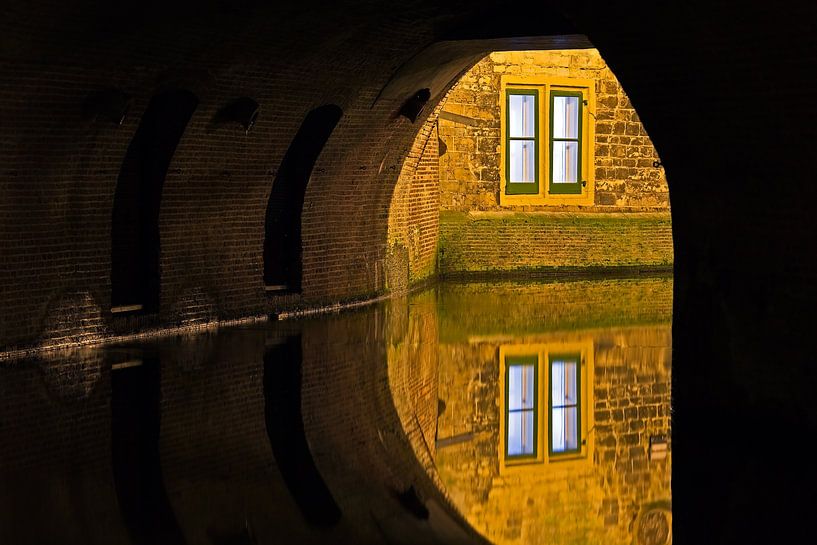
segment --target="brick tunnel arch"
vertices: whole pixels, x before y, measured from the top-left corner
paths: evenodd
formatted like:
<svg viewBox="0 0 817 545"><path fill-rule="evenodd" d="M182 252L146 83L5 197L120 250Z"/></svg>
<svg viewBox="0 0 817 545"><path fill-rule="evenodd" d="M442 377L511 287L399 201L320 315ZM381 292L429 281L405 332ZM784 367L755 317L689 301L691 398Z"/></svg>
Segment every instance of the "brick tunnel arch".
<svg viewBox="0 0 817 545"><path fill-rule="evenodd" d="M213 114L232 96L255 95L263 108L254 129L246 135L207 131L194 123L185 132L192 145L177 151L163 194L162 305L173 305L184 283L218 294L219 317L236 318L275 310L263 300L263 231L271 179L305 114L321 104L339 104L345 115L315 165L304 203L302 303L316 305L369 297L387 289L388 210L399 171L420 125L395 115L406 99L425 87L433 92L423 115L433 110L445 83L467 66L458 52L448 63L442 48L422 59L430 44L511 38L517 48L535 48L523 37L548 35L563 47L578 31L588 36L614 70L638 110L666 168L671 193L675 261L674 390L675 521L679 543L737 542L740 535L776 540L800 528L810 515L788 492L816 480L804 450L788 451L786 463L771 464L755 441L763 424L785 437L804 437L817 428L817 413L811 396L816 382L807 360L817 293L812 202L817 193L813 179L815 137L808 121L817 108L813 46L817 6L805 0L794 0L783 7L733 2L639 3L542 3L512 17L498 2L441 3L413 0L394 8L329 4L309 13L247 3L247 13L214 1L194 10L169 5L158 22L150 4L107 5L81 0L78 7L47 0L34 6L12 0L12 16L2 19L2 151L0 197L1 282L5 303L0 311L0 345L5 351L51 343L44 333L53 294L82 286L103 302L110 282L109 235L116 176L137 122L126 117L122 127L79 123L77 112L91 89L117 84L146 101L169 73L199 71L213 77L199 108ZM761 497L750 493L764 486L773 492ZM570 26L554 11L567 13Z"/></svg>

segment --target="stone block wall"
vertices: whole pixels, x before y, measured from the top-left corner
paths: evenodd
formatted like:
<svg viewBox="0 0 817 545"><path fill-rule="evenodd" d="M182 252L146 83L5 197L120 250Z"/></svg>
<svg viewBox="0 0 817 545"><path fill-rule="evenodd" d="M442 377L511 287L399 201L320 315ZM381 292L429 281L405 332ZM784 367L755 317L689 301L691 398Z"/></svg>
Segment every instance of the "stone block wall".
<svg viewBox="0 0 817 545"><path fill-rule="evenodd" d="M595 174L595 201L592 206L561 206L557 208L599 211L669 211L668 187L662 168L653 166L659 157L634 108L620 84L596 49L554 51L507 51L491 53L465 74L446 96L439 122L440 137L446 146L446 153L441 156L441 206L443 210L506 210L510 208L499 204L500 160L499 151L502 139L500 119L501 76L535 76L585 79L595 81L596 110L589 112L595 123L595 142L591 142ZM522 211L554 208L544 205L511 208Z"/></svg>
<svg viewBox="0 0 817 545"><path fill-rule="evenodd" d="M621 86L597 50L492 52L467 72L446 96L438 123L445 152L440 158L440 274L448 275L466 272L510 271L527 272L536 270L602 267L670 268L673 261L668 189L663 169L654 165L659 159L651 141ZM524 77L534 75L595 80L595 111L590 112L595 124L595 141L591 143L595 176L593 204L500 204L500 148L502 141L500 117L501 77L510 75Z"/></svg>

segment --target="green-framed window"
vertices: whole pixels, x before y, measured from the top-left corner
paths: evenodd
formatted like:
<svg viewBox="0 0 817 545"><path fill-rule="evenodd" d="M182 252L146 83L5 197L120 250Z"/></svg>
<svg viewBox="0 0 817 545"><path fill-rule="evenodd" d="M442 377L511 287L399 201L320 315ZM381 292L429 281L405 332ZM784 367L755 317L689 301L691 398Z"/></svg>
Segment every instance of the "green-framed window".
<svg viewBox="0 0 817 545"><path fill-rule="evenodd" d="M539 90L535 89L515 88L508 88L506 92L506 110L507 114L505 147L506 151L506 194L539 194L540 169L539 152L540 145L539 120Z"/></svg>
<svg viewBox="0 0 817 545"><path fill-rule="evenodd" d="M548 428L549 432L548 451L551 456L581 452L582 443L581 414L581 367L582 359L581 354L557 354L548 356L549 364L549 405Z"/></svg>
<svg viewBox="0 0 817 545"><path fill-rule="evenodd" d="M581 91L551 90L549 102L550 120L548 152L549 156L549 193L554 194L581 194L583 185L582 178L582 143L583 95Z"/></svg>
<svg viewBox="0 0 817 545"><path fill-rule="evenodd" d="M506 458L515 459L536 458L538 447L538 364L539 359L537 355L526 355L524 356L507 356L505 384L506 389L505 440L505 450Z"/></svg>

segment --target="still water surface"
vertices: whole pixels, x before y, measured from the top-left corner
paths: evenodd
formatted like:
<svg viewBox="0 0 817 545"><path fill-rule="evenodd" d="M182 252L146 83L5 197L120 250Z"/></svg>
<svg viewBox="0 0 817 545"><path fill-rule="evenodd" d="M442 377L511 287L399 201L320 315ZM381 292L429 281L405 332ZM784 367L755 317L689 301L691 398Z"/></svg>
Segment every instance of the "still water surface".
<svg viewBox="0 0 817 545"><path fill-rule="evenodd" d="M56 353L0 366L0 544L153 544L442 543L663 545L671 542L670 446L671 278L557 283L445 283L413 296L335 315L222 329L214 332Z"/></svg>

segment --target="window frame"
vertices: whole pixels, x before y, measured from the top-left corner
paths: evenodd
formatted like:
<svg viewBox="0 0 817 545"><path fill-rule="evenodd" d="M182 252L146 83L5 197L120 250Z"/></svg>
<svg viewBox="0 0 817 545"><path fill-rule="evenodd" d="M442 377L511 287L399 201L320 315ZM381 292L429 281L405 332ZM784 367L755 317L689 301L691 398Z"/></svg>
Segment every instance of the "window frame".
<svg viewBox="0 0 817 545"><path fill-rule="evenodd" d="M500 345L498 350L499 382L499 423L500 427L497 448L501 473L508 471L532 471L545 465L571 470L592 462L594 447L593 435L594 385L594 338L583 335L570 337L551 342L546 341L534 344L514 344ZM527 358L537 358L534 428L536 436L535 455L508 456L508 447L509 367L515 362ZM551 389L551 362L553 358L577 356L578 367L577 372L578 406L577 415L579 419L578 449L564 452L552 452ZM544 410L548 411L547 416L539 413Z"/></svg>
<svg viewBox="0 0 817 545"><path fill-rule="evenodd" d="M595 189L595 124L592 112L596 111L595 100L596 80L580 78L506 75L502 75L498 100L500 107L500 180L499 205L503 207L564 205L593 206ZM538 90L537 112L536 165L538 180L536 193L517 193L514 187L523 184L509 184L510 153L508 136L510 128L509 95L519 93L526 94L533 90ZM573 93L580 98L580 157L576 184L552 184L551 140L552 130L552 92L562 95ZM561 187L552 188L553 185L570 187Z"/></svg>

